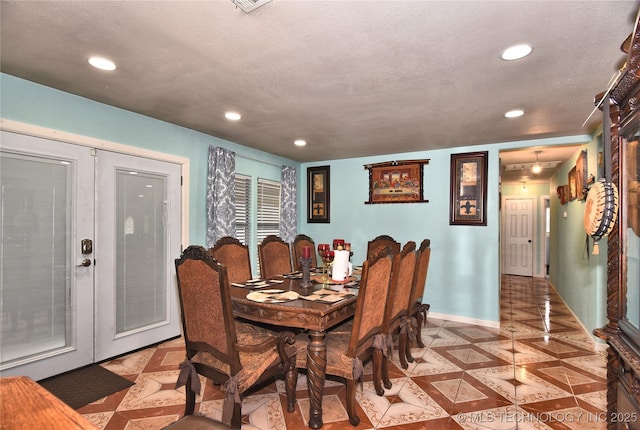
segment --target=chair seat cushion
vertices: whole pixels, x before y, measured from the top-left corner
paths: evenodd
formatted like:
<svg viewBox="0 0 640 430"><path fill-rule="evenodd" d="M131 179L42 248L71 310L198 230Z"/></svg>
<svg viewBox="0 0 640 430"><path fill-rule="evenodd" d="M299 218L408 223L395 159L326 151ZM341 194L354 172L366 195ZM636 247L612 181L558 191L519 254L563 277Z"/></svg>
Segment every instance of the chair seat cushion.
<svg viewBox="0 0 640 430"><path fill-rule="evenodd" d="M275 346L263 352L252 353L244 352L240 352L239 356L242 367L241 371L237 375L239 392L243 392L254 384L261 376L265 370L280 363L280 357ZM268 330L249 323L242 322L235 320L238 345L257 345L262 343L270 338L277 337L277 333ZM192 358L192 362L199 363L216 368L231 376L229 366L207 352L201 351ZM296 352L292 345L287 345L287 352L292 355Z"/></svg>
<svg viewBox="0 0 640 430"><path fill-rule="evenodd" d="M347 352L351 335L350 331L340 331L335 332L331 331L327 333L325 340L327 355L326 373L332 375L339 376L352 381L353 375L354 357L348 356ZM307 333L302 333L296 336L296 366L299 368L306 368L307 352L306 346L308 345L309 339ZM361 346L360 351L363 351L373 345L373 339Z"/></svg>

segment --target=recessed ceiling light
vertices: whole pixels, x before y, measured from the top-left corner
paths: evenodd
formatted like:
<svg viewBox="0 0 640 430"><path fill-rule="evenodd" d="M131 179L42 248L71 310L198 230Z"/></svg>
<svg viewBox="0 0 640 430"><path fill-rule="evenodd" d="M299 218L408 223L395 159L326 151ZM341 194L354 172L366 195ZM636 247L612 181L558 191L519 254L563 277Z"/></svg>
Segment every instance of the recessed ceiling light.
<svg viewBox="0 0 640 430"><path fill-rule="evenodd" d="M504 116L507 118L514 118L522 116L524 113L524 111L519 109L515 109L517 110L512 110L505 113Z"/></svg>
<svg viewBox="0 0 640 430"><path fill-rule="evenodd" d="M89 64L96 68L107 71L112 71L116 69L116 66L114 62L105 58L101 57L90 57L88 60Z"/></svg>
<svg viewBox="0 0 640 430"><path fill-rule="evenodd" d="M305 146L307 142L306 141L301 139L298 139L294 141L294 144L297 146Z"/></svg>
<svg viewBox="0 0 640 430"><path fill-rule="evenodd" d="M225 114L225 118L230 119L228 120L236 121L241 119L241 115L239 113L235 112L226 112Z"/></svg>
<svg viewBox="0 0 640 430"><path fill-rule="evenodd" d="M531 46L524 44L515 45L508 48L503 52L501 57L503 60L510 61L520 59L529 55L532 51Z"/></svg>

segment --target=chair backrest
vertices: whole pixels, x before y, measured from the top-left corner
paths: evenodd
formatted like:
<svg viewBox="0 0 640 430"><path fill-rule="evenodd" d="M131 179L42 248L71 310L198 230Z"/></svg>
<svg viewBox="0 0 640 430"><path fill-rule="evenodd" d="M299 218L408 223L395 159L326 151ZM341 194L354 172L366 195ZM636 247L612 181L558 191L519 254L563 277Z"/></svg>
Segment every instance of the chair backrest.
<svg viewBox="0 0 640 430"><path fill-rule="evenodd" d="M230 290L225 267L221 264L204 248L200 246L189 246L175 262L180 303L182 315L183 333L187 351L187 358L191 359L198 351L206 351L230 366L231 375L235 375L241 368L238 351L233 347L237 340L231 304Z"/></svg>
<svg viewBox="0 0 640 430"><path fill-rule="evenodd" d="M317 262L315 244L312 238L306 235L302 234L298 234L295 238L293 244L293 265L296 270L302 270L302 265L300 261L300 257L302 256L302 251L303 247L308 246L311 248L311 267L313 268L317 267Z"/></svg>
<svg viewBox="0 0 640 430"><path fill-rule="evenodd" d="M373 257L379 252L386 247L390 247L391 254L396 254L400 252L401 244L395 241L391 236L387 235L381 235L368 242L367 249L367 260Z"/></svg>
<svg viewBox="0 0 640 430"><path fill-rule="evenodd" d="M281 238L275 235L269 235L263 239L262 243L258 245L258 251L261 277L266 279L278 276L292 271L290 245L282 240Z"/></svg>
<svg viewBox="0 0 640 430"><path fill-rule="evenodd" d="M389 294L391 299L386 303L383 330L385 333L389 333L396 325L399 319L408 314L408 305L410 298L413 285L417 258L416 245L414 241L409 241L405 245L400 253L394 256L394 272L392 275L391 285Z"/></svg>
<svg viewBox="0 0 640 430"><path fill-rule="evenodd" d="M351 336L347 352L348 357L355 357L372 344L374 335L381 333L384 314L384 306L379 305L387 301L393 268L393 260L390 250L386 248L369 260L363 262L362 273Z"/></svg>
<svg viewBox="0 0 640 430"><path fill-rule="evenodd" d="M248 247L235 238L226 236L219 239L209 251L215 259L226 266L229 283L242 283L252 278L250 256Z"/></svg>
<svg viewBox="0 0 640 430"><path fill-rule="evenodd" d="M425 287L429 264L431 250L430 245L430 239L424 239L421 244L418 250L418 254L410 302L409 305L409 312L415 303L422 303Z"/></svg>

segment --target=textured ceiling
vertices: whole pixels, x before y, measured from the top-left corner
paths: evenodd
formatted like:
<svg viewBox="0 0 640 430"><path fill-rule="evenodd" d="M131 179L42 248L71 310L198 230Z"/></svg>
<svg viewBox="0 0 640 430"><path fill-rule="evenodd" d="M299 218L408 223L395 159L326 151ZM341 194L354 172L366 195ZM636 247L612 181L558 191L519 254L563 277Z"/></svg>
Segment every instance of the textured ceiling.
<svg viewBox="0 0 640 430"><path fill-rule="evenodd" d="M619 45L632 32L637 3L632 1L303 1L274 0L246 15L229 0L209 1L1 1L1 69L5 73L302 162L406 152L549 137L579 135L592 132L601 120L598 114L582 125L592 110L594 95L606 89L607 83L626 59ZM512 44L531 43L535 51L523 60L508 63L500 59L501 51ZM89 55L106 55L118 64L115 72L93 70L86 62ZM521 118L506 120L503 112L518 107L527 113ZM237 110L244 118L232 124L222 116L226 110ZM294 139L307 139L307 147L294 147Z"/></svg>

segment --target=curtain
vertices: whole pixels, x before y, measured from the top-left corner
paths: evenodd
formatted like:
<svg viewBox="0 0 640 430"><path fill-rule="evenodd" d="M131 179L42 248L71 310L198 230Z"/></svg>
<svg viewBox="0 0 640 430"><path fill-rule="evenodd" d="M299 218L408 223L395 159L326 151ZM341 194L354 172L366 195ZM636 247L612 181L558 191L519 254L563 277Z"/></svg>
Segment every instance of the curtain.
<svg viewBox="0 0 640 430"><path fill-rule="evenodd" d="M297 192L296 185L296 171L294 167L286 166L282 166L281 197L281 209L280 232L280 237L286 242L291 244L294 240L297 232L296 215L297 210L296 203L296 196Z"/></svg>
<svg viewBox="0 0 640 430"><path fill-rule="evenodd" d="M206 243L207 248L212 247L219 238L226 236L235 236L235 191L234 187L235 173L235 153L223 148L210 146L208 157L207 196L206 204L207 206L207 234Z"/></svg>

